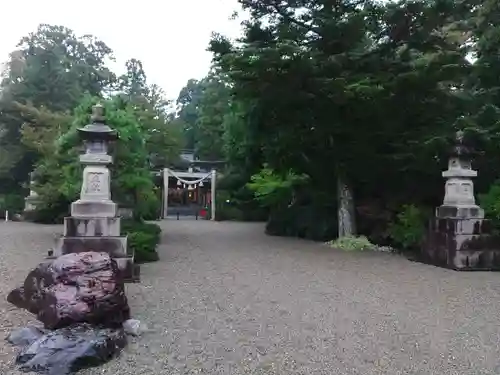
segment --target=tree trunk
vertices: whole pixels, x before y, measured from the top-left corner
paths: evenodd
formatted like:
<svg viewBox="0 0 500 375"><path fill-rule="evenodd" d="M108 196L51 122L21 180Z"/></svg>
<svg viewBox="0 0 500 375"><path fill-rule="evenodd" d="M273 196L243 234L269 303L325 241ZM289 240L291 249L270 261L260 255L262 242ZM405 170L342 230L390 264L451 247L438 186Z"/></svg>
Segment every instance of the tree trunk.
<svg viewBox="0 0 500 375"><path fill-rule="evenodd" d="M352 236L356 234L355 217L354 202L352 193L350 188L344 180L340 177L338 177L337 182L338 208L338 237Z"/></svg>

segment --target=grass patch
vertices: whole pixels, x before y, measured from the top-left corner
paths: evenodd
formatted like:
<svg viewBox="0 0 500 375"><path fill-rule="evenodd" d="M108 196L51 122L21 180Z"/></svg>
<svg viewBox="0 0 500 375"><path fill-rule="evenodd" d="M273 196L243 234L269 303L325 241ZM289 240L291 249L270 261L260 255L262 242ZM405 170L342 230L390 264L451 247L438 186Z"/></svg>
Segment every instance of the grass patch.
<svg viewBox="0 0 500 375"><path fill-rule="evenodd" d="M370 242L366 236L346 236L327 242L330 247L339 249L345 251L369 251L390 252L394 252L394 249L386 246L379 246Z"/></svg>

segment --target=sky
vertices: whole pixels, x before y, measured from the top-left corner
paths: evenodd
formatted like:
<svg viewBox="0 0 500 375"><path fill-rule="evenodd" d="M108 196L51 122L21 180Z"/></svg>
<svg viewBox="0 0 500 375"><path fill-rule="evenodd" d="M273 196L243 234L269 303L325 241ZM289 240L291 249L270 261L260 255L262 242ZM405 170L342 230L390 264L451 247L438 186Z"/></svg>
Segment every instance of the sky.
<svg viewBox="0 0 500 375"><path fill-rule="evenodd" d="M76 2L65 0L23 0L21 5L14 1L1 1L0 8L3 17L0 23L0 62L7 62L9 53L13 51L20 38L35 30L40 23L65 26L73 30L77 35L92 34L100 39L113 49L116 61L112 66L116 73L123 73L125 61L133 57L142 61L149 83L155 83L163 88L169 99L175 99L182 88L190 78L203 78L210 67L211 53L206 50L212 32L217 32L232 38L238 37L240 30L239 20L229 20L232 13L239 10L237 0L146 0L134 1L102 0L86 0L82 2Z"/></svg>

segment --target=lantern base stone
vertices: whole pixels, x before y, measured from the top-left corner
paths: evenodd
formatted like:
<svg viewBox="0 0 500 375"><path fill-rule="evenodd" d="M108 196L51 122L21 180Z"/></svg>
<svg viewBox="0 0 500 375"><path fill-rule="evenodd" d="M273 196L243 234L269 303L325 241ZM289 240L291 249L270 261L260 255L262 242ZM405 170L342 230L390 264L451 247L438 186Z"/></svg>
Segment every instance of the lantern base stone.
<svg viewBox="0 0 500 375"><path fill-rule="evenodd" d="M493 234L492 229L491 222L487 220L479 218L436 218L430 221L427 235L422 246L422 261L426 263L459 271L477 271L500 270L500 236Z"/></svg>
<svg viewBox="0 0 500 375"><path fill-rule="evenodd" d="M436 218L450 218L473 219L484 219L484 210L478 206L474 204L470 205L450 205L444 204L437 208L436 209Z"/></svg>
<svg viewBox="0 0 500 375"><path fill-rule="evenodd" d="M99 237L103 236L118 237L120 236L120 227L121 217L95 217L91 218L81 217L66 217L64 220L64 236L69 237Z"/></svg>
<svg viewBox="0 0 500 375"><path fill-rule="evenodd" d="M117 204L110 200L86 200L81 199L76 201L71 204L71 217L92 218L113 218L117 216Z"/></svg>

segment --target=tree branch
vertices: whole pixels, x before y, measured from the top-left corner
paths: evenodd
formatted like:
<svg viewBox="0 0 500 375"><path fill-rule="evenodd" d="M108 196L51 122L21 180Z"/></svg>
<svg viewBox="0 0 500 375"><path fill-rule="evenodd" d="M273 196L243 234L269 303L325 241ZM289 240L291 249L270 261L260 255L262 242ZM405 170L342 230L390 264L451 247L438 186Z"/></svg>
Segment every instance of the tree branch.
<svg viewBox="0 0 500 375"><path fill-rule="evenodd" d="M267 0L269 1L262 2L261 6L266 8L277 14L290 23L303 28L310 32L320 35L320 32L314 27L310 25L291 16L286 10L281 7L276 0ZM257 7L255 2L251 0L240 0L241 4L245 7L253 9L256 9Z"/></svg>

